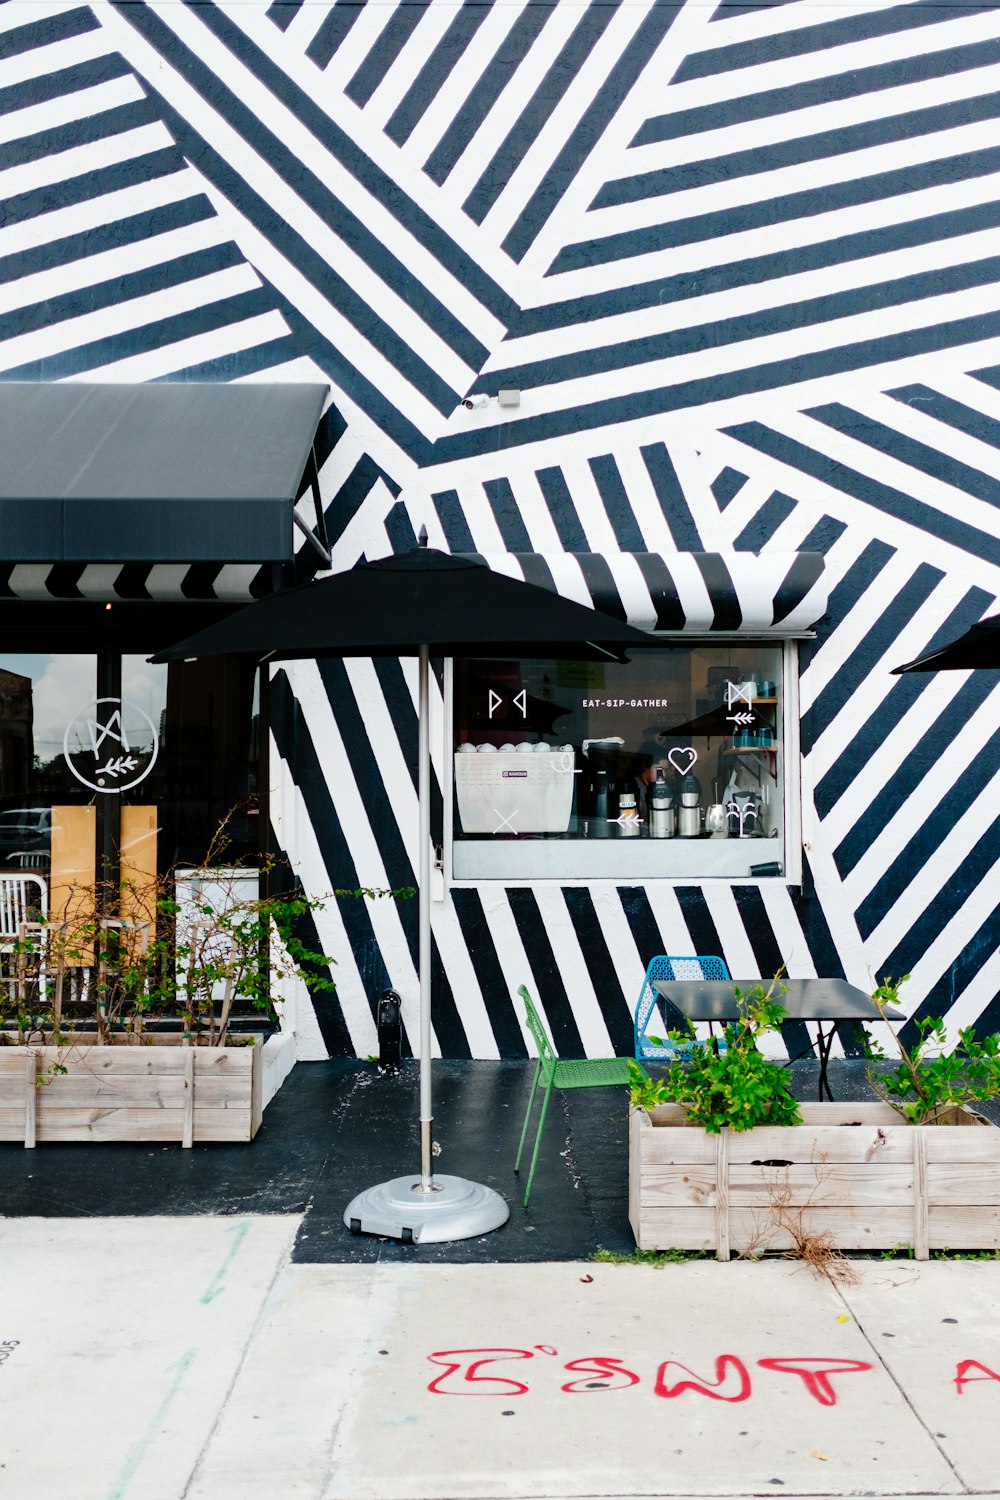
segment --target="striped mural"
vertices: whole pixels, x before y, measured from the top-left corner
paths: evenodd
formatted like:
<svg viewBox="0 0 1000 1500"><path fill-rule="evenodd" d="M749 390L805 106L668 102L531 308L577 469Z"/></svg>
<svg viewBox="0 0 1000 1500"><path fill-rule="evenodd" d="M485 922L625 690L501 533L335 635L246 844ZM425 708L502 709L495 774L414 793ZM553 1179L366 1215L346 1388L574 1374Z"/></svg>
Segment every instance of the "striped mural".
<svg viewBox="0 0 1000 1500"><path fill-rule="evenodd" d="M421 526L447 550L491 554L818 553L829 603L814 640L800 645L803 881L438 885L433 903L435 1041L451 1057L525 1056L526 1042L514 996L523 981L539 995L561 1051L627 1051L645 963L654 953L718 952L734 974L840 975L868 989L872 976L909 974L907 1009L1000 1027L1000 687L997 672L894 677L889 670L996 610L1000 587L1000 16L996 4L632 3L508 0L34 3L6 0L0 18L0 380L323 380L332 390L317 453L335 567L412 545ZM417 861L415 664L393 659L276 668L272 689L275 832L309 890L412 885ZM337 961L338 996L316 1002L323 1051L365 1055L375 1050L374 1001L389 982L402 993L408 1036L416 1036L416 904L331 900L316 934ZM153 568L125 574L0 567L0 597L175 597L181 583ZM221 571L181 590L191 597L238 597L259 590L260 578ZM439 776L444 764L440 673L431 721Z"/></svg>

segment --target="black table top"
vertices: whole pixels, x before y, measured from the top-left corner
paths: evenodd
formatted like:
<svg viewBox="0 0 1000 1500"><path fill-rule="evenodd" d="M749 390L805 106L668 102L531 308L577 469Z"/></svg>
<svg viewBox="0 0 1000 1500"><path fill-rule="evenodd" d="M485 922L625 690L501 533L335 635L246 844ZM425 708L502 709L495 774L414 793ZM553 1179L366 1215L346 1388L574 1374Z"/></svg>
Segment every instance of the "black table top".
<svg viewBox="0 0 1000 1500"><path fill-rule="evenodd" d="M785 979L775 985L773 998L784 1007L789 1020L879 1020L881 1016L877 1006L868 994L844 980L825 978ZM734 990L738 987L745 995L753 985L770 982L757 979L734 979L726 981L703 981L662 980L653 982L653 988L691 1020L722 1022L739 1019L739 1006ZM888 1020L905 1020L905 1013L886 1005L883 1013Z"/></svg>

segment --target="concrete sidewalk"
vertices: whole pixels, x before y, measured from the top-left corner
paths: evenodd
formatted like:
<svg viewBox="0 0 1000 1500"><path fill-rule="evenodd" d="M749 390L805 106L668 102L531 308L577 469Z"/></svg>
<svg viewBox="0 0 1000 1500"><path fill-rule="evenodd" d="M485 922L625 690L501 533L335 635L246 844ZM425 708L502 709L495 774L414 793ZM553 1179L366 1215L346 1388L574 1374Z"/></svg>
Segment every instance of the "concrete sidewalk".
<svg viewBox="0 0 1000 1500"><path fill-rule="evenodd" d="M997 1495L996 1436L1000 1407L1000 1264L984 1262L857 1261L858 1284L836 1288L796 1262L690 1263L654 1268L565 1261L551 1264L294 1263L290 1258L299 1217L0 1219L0 1495L7 1500L454 1500L497 1497L816 1495Z"/></svg>

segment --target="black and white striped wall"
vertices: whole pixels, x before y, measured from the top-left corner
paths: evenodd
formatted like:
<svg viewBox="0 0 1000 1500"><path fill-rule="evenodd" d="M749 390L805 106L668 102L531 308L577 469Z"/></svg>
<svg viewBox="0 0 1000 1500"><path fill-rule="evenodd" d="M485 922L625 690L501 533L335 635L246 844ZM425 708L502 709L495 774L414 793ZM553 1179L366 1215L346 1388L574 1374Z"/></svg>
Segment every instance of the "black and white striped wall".
<svg viewBox="0 0 1000 1500"><path fill-rule="evenodd" d="M1000 690L995 672L895 678L888 671L996 609L1000 575L1000 12L994 4L658 4L309 0L185 4L7 0L0 12L0 379L325 380L333 392L321 439L321 479L336 567L410 545L423 524L433 543L464 553L595 557L590 578L635 579L627 555L820 554L827 607L814 640L800 647L805 878L800 888L779 882L440 888L433 905L436 1042L449 1056L520 1056L526 1044L513 994L522 981L539 991L561 1049L626 1050L645 959L659 951L722 952L734 972L869 976L910 972L909 1009L1000 1025ZM310 889L411 884L416 863L415 686L411 664L381 659L276 670L273 760L277 832ZM414 1032L416 913L412 902L329 902L318 935L338 960L338 997L317 1002L316 1049L365 1054L374 1049L373 1000L391 981ZM172 575L150 569L0 569L0 596L237 598L260 584L237 572Z"/></svg>

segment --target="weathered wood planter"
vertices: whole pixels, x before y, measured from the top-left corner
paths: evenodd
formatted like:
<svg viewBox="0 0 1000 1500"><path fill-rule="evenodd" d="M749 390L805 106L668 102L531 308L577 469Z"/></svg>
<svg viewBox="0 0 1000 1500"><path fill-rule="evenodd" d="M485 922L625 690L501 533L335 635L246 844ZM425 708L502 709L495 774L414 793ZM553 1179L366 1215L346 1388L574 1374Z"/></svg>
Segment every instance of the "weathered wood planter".
<svg viewBox="0 0 1000 1500"><path fill-rule="evenodd" d="M912 1244L916 1259L927 1259L930 1249L994 1249L1000 1247L1000 1131L969 1111L953 1110L949 1122L915 1128L885 1104L803 1104L801 1124L789 1127L759 1127L743 1133L726 1131L714 1136L689 1123L677 1105L631 1110L630 1122L629 1218L640 1249L715 1249L718 1259L727 1260L732 1253L793 1249L805 1235L826 1235L832 1248L873 1249Z"/></svg>
<svg viewBox="0 0 1000 1500"><path fill-rule="evenodd" d="M39 1142L100 1141L173 1141L185 1146L208 1141L246 1142L254 1138L263 1112L261 1046L186 1047L168 1040L148 1045L95 1045L88 1042L59 1047L0 1047L0 1141L22 1141L27 1148ZM54 1072L57 1064L67 1072Z"/></svg>

